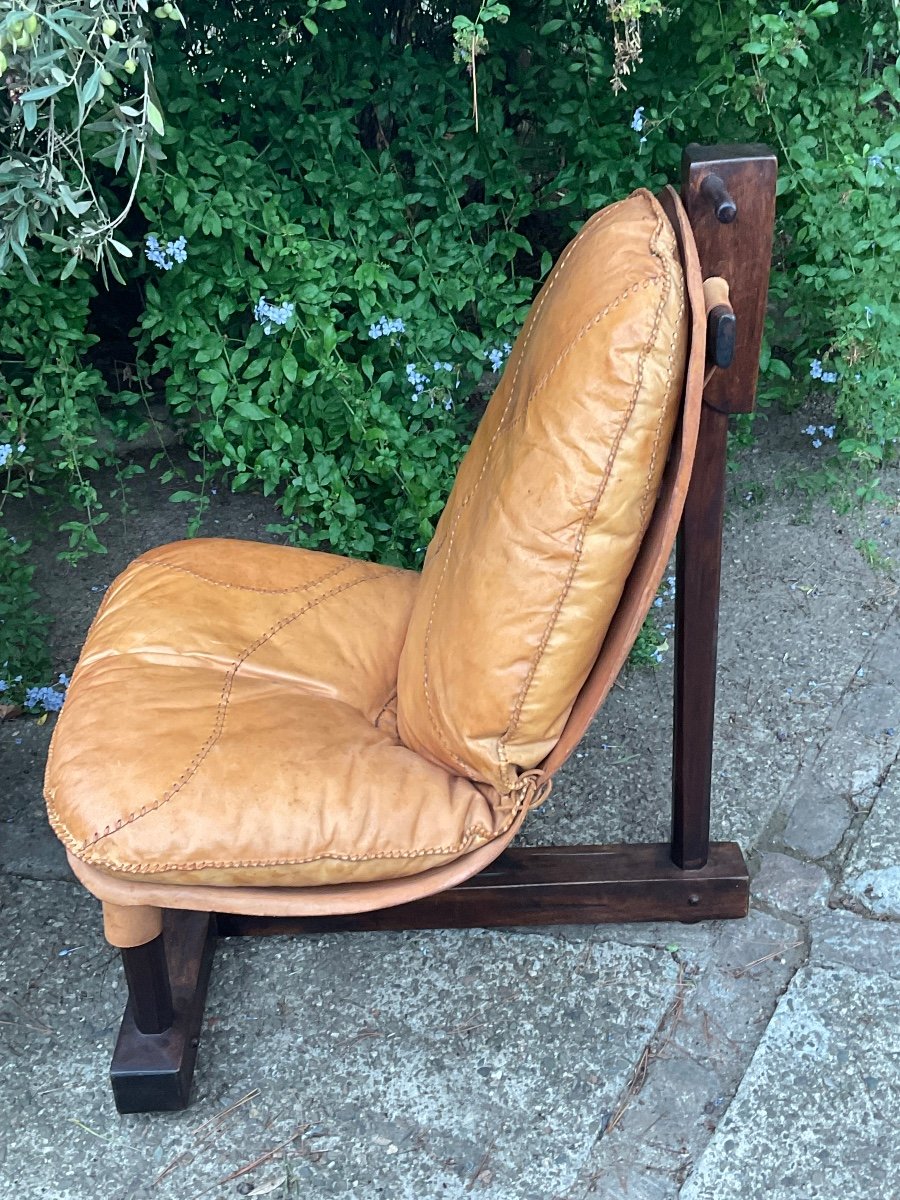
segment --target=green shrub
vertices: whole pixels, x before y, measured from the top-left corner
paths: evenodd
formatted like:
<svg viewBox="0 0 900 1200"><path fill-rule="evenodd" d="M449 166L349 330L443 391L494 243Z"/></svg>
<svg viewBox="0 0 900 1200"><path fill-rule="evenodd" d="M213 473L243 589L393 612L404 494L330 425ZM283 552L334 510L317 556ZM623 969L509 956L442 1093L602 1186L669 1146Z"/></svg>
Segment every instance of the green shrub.
<svg viewBox="0 0 900 1200"><path fill-rule="evenodd" d="M487 353L512 337L530 300L531 281L510 278L525 238L495 227L515 198L462 207L448 193L439 175L485 174L484 149L463 129L452 150L433 162L424 127L407 131L408 145L424 148L408 173L397 168L404 145L372 156L361 145L356 120L378 83L358 75L338 83L303 63L261 84L258 114L234 126L217 120L220 100L187 70L167 85L173 95L165 144L171 165L152 180L140 203L163 244L185 237L186 262L148 263L139 348L148 375L163 379L167 402L195 443L228 472L234 487L259 486L276 497L298 541L408 562L427 541L474 423L467 399L488 365Z"/></svg>
<svg viewBox="0 0 900 1200"><path fill-rule="evenodd" d="M0 507L30 493L58 506L65 501L80 514L62 525L69 534L68 561L75 561L84 554L104 550L96 531L106 519L91 474L110 459L108 449L114 432L123 428L133 396L112 394L90 356L100 338L89 330L90 306L97 289L84 268L61 283L45 275L37 284L20 278L4 303L4 337L0 376L0 444L24 445L26 450L9 456ZM42 254L37 261L39 268L49 256Z"/></svg>

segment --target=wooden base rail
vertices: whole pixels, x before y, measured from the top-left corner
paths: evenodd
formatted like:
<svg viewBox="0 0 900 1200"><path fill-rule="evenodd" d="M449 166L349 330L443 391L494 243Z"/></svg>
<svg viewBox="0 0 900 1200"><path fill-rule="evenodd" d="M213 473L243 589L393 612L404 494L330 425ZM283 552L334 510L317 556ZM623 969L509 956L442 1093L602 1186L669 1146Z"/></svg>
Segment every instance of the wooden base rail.
<svg viewBox="0 0 900 1200"><path fill-rule="evenodd" d="M735 843L712 843L706 867L688 872L673 864L668 843L637 845L512 848L486 870L457 887L414 902L372 912L330 917L296 918L167 911L163 935L147 945L121 951L131 994L118 1036L110 1073L117 1110L124 1113L183 1109L188 1103L216 937L367 931L521 927L546 925L678 920L684 922L743 917L748 911L749 877L740 849Z"/></svg>

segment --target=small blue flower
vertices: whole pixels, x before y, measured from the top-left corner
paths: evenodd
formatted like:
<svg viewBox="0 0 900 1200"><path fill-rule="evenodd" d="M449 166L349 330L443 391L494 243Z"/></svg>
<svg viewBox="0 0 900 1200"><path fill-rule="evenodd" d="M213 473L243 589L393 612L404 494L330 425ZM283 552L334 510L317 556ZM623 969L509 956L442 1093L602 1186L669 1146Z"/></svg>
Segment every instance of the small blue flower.
<svg viewBox="0 0 900 1200"><path fill-rule="evenodd" d="M436 361L433 365L434 372L440 371L453 372L453 363Z"/></svg>
<svg viewBox="0 0 900 1200"><path fill-rule="evenodd" d="M511 344L505 341L500 348L492 348L484 352L486 356L489 360L493 371L499 373L506 359L511 351Z"/></svg>
<svg viewBox="0 0 900 1200"><path fill-rule="evenodd" d="M0 679L0 694L8 689L8 685L5 680Z"/></svg>
<svg viewBox="0 0 900 1200"><path fill-rule="evenodd" d="M384 336L389 336L396 333L401 333L405 332L405 324L402 318L392 318L382 315L376 322L369 326L368 333L369 337L374 340Z"/></svg>
<svg viewBox="0 0 900 1200"><path fill-rule="evenodd" d="M817 426L811 424L806 427L803 430L804 433L811 436L815 435L817 431Z"/></svg>
<svg viewBox="0 0 900 1200"><path fill-rule="evenodd" d="M814 438L812 442L812 446L817 449L822 446L822 441L818 438Z"/></svg>
<svg viewBox="0 0 900 1200"><path fill-rule="evenodd" d="M58 677L58 683L62 684L65 688L69 685L70 681L70 677L64 673L60 673Z"/></svg>
<svg viewBox="0 0 900 1200"><path fill-rule="evenodd" d="M657 596L653 602L653 608L661 608L663 605L663 597Z"/></svg>
<svg viewBox="0 0 900 1200"><path fill-rule="evenodd" d="M285 302L281 304L272 304L267 301L265 296L261 296L254 307L254 319L263 326L264 333L268 335L272 333L275 326L285 326L294 313L295 305L291 302Z"/></svg>
<svg viewBox="0 0 900 1200"><path fill-rule="evenodd" d="M413 387L413 401L422 394L426 385L430 382L429 378L424 373L420 372L414 363L406 363L406 374L408 381Z"/></svg>
<svg viewBox="0 0 900 1200"><path fill-rule="evenodd" d="M869 165L876 169L882 169L884 166L884 161L882 156L878 154L873 154L868 157Z"/></svg>
<svg viewBox="0 0 900 1200"><path fill-rule="evenodd" d="M167 242L165 249L161 247L157 235L147 235L145 247L145 255L149 261L162 270L167 271L171 270L175 263L184 263L187 257L186 239L183 235L178 237L177 240Z"/></svg>
<svg viewBox="0 0 900 1200"><path fill-rule="evenodd" d="M0 444L0 467L4 466L7 462L12 454L12 447L10 443Z"/></svg>
<svg viewBox="0 0 900 1200"><path fill-rule="evenodd" d="M21 442L17 445L17 453L21 454L25 453L26 449L25 443Z"/></svg>
<svg viewBox="0 0 900 1200"><path fill-rule="evenodd" d="M60 711L63 705L65 697L63 693L56 691L53 687L42 686L44 687L35 686L27 689L24 700L24 707L29 708L36 708L41 707L47 713Z"/></svg>
<svg viewBox="0 0 900 1200"><path fill-rule="evenodd" d="M819 427L822 433L829 439L833 439L835 431L835 425L829 426L821 426Z"/></svg>
<svg viewBox="0 0 900 1200"><path fill-rule="evenodd" d="M822 364L820 359L813 359L810 363L810 377L814 379L820 379L822 376Z"/></svg>
<svg viewBox="0 0 900 1200"><path fill-rule="evenodd" d="M821 377L822 383L836 383L839 377L838 373L833 371L823 371Z"/></svg>
<svg viewBox="0 0 900 1200"><path fill-rule="evenodd" d="M640 106L634 110L631 122L631 128L632 130L640 133L643 129L644 125L644 106Z"/></svg>

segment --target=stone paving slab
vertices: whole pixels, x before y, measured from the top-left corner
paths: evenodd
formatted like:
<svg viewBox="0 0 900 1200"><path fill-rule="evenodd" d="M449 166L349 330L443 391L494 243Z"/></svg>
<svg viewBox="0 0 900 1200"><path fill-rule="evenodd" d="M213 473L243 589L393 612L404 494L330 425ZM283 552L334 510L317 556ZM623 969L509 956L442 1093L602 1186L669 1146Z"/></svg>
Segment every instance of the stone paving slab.
<svg viewBox="0 0 900 1200"><path fill-rule="evenodd" d="M724 533L713 788L712 835L749 848L761 843L774 819L780 833L796 805L797 814L787 846L808 857L824 857L840 843L857 808L871 803L869 790L896 755L900 737L900 627L895 588L890 579L873 574L854 548L854 519L830 512L794 529L796 503L774 494L760 512L731 503ZM570 842L661 840L667 836L670 793L672 675L670 655L657 671L625 670L577 751L558 774L553 796L526 823L521 840L532 845L554 841L563 829ZM795 450L777 421L778 436L750 459L769 486L781 468L793 470ZM900 557L900 519L883 528L872 515L887 553ZM671 596L658 611L663 623L674 620Z"/></svg>
<svg viewBox="0 0 900 1200"><path fill-rule="evenodd" d="M842 910L832 910L811 922L811 935L810 964L815 965L847 965L862 973L879 972L900 981L900 925L873 921Z"/></svg>
<svg viewBox="0 0 900 1200"><path fill-rule="evenodd" d="M889 1200L900 1194L900 1088L896 1087L900 1069L900 990L895 979L883 972L863 973L843 964L829 967L806 966L794 977L765 1032L734 1099L703 1157L679 1194L679 1200Z"/></svg>
<svg viewBox="0 0 900 1200"><path fill-rule="evenodd" d="M875 916L900 919L900 769L895 767L879 791L876 800L844 867L842 893L846 902Z"/></svg>
<svg viewBox="0 0 900 1200"><path fill-rule="evenodd" d="M182 1114L118 1117L105 1075L124 996L116 956L103 942L97 905L76 886L15 880L6 888L3 917L9 936L2 965L2 1040L18 1084L5 1090L1 1111L0 1197L64 1200L187 1200L303 1129L285 1162L271 1161L242 1178L256 1185L289 1175L299 1190L281 1193L338 1198L381 1196L412 1200L435 1196L465 1200L473 1188L487 1200L544 1200L567 1189L613 1109L641 1052L675 994L679 967L663 946L478 931L237 940L219 943L191 1109ZM256 1087L260 1094L203 1136L195 1130Z"/></svg>
<svg viewBox="0 0 900 1200"><path fill-rule="evenodd" d="M900 610L892 608L881 631L871 637L867 655L856 669L826 725L815 753L808 755L788 796L792 804L783 835L786 845L804 855L821 860L837 848L855 812L869 810L881 784L896 759L900 742Z"/></svg>
<svg viewBox="0 0 900 1200"><path fill-rule="evenodd" d="M707 951L708 965L699 971L682 931L669 925L668 934L676 958L685 965L680 1005L667 1011L667 1020L651 1042L646 1078L639 1073L632 1080L634 1095L627 1088L606 1132L596 1141L575 1185L566 1194L566 1200L588 1200L595 1195L607 1200L671 1200L710 1139L751 1058L778 999L805 952L797 926L756 911L745 921L719 923L706 929L711 942Z"/></svg>
<svg viewBox="0 0 900 1200"><path fill-rule="evenodd" d="M774 851L763 851L760 857L760 865L751 885L751 897L754 902L798 918L807 918L822 911L832 889L830 877L823 867Z"/></svg>

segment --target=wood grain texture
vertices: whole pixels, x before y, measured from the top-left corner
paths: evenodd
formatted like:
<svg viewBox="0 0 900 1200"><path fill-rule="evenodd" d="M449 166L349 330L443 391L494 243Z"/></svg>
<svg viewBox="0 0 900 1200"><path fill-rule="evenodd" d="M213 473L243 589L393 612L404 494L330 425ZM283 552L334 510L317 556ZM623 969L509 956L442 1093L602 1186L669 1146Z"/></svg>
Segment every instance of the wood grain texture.
<svg viewBox="0 0 900 1200"><path fill-rule="evenodd" d="M491 866L458 887L406 904L359 914L310 918L268 918L219 913L216 923L221 936L347 931L455 928L500 928L563 924L593 924L626 921L695 921L746 916L748 905L749 875L739 848L733 843L715 843L704 870L686 872L673 865L667 843L632 845L512 848L503 854Z"/></svg>
<svg viewBox="0 0 900 1200"><path fill-rule="evenodd" d="M165 954L174 1013L170 1026L159 1033L142 1033L135 1022L136 1007L146 1015L148 1005L165 990L157 976L164 964L158 960L145 964L158 973L152 981L139 973L134 981L144 992L136 1004L133 990L126 1007L111 1064L110 1075L117 1110L124 1113L179 1110L188 1104L215 944L215 927L209 913L168 911L164 923ZM135 950L122 952L125 963Z"/></svg>
<svg viewBox="0 0 900 1200"><path fill-rule="evenodd" d="M734 359L728 370L716 374L705 389L704 403L726 413L745 413L754 410L759 358L766 308L774 226L777 159L769 147L757 144L700 146L692 143L684 150L682 162L682 199L690 220L705 277L716 275L727 279L736 320ZM734 203L733 219L724 221L716 215L717 206L725 206L725 195ZM710 176L717 176L724 190L704 185Z"/></svg>
<svg viewBox="0 0 900 1200"><path fill-rule="evenodd" d="M672 801L672 860L680 867L693 871L707 862L709 829L728 414L753 410L769 275L774 216L776 159L765 146L693 146L683 154L682 198L692 226L704 277L721 276L728 283L730 308L734 315L729 366L715 372L706 386L696 457L676 549L676 589Z"/></svg>
<svg viewBox="0 0 900 1200"><path fill-rule="evenodd" d="M136 1029L143 1034L159 1034L169 1029L174 1019L173 1003L166 954L164 933L160 934L147 943L121 949L123 968L128 987L131 1010Z"/></svg>

